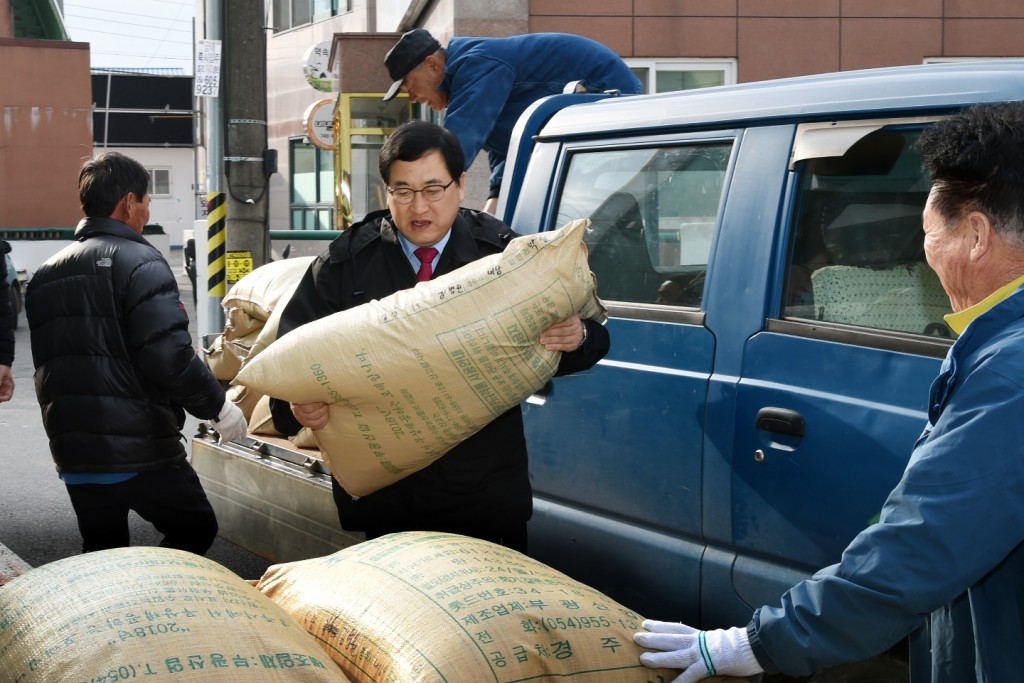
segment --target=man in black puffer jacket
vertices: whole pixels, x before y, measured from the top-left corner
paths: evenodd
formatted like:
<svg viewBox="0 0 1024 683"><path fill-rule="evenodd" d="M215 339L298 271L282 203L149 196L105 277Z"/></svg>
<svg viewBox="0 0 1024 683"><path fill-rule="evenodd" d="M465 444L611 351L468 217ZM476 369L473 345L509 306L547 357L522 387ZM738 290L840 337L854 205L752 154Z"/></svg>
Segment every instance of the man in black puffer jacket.
<svg viewBox="0 0 1024 683"><path fill-rule="evenodd" d="M11 372L14 356L14 323L16 311L12 310L9 295L9 285L6 278L6 267L3 261L3 255L10 251L9 243L0 239L0 403L8 401L13 397L14 387L14 380Z"/></svg>
<svg viewBox="0 0 1024 683"><path fill-rule="evenodd" d="M163 256L140 235L149 218L148 171L136 161L118 153L107 153L82 165L78 189L85 217L76 228L75 241L41 266L31 278L26 298L37 393L53 459L69 493L83 538L83 552L130 545L127 513L133 509L165 535L161 545L204 554L218 533L215 515L196 474L187 461L181 432L186 410L200 419L212 420L223 441L245 436L245 419L192 347L187 318L173 274Z"/></svg>

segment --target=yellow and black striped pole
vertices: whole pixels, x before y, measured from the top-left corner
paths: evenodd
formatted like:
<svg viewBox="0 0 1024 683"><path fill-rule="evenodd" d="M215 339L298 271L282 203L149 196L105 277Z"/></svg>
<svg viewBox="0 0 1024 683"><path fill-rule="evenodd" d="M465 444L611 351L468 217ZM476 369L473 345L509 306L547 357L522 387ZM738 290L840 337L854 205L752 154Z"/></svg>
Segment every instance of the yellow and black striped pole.
<svg viewBox="0 0 1024 683"><path fill-rule="evenodd" d="M209 192L208 197L208 213L207 256L208 260L207 279L207 296L218 301L210 301L208 307L209 332L216 334L224 326L223 311L220 301L226 293L226 194L222 192Z"/></svg>

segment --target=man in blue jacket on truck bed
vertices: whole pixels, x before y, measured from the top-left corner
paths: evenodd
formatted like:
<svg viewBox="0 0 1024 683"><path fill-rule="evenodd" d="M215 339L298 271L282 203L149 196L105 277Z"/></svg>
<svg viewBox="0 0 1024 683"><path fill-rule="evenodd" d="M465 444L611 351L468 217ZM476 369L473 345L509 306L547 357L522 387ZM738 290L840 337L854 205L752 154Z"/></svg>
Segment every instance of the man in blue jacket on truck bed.
<svg viewBox="0 0 1024 683"><path fill-rule="evenodd" d="M915 683L1014 682L1024 679L1024 366L1024 103L976 106L926 130L917 144L933 183L923 215L925 255L949 296L953 310L946 322L960 335L949 351L929 394L928 420L901 479L887 499L878 522L860 533L845 550L840 561L786 591L779 606L761 606L746 627L701 631L682 624L647 621L635 640L639 645L658 651L640 656L646 666L684 669L676 683L688 683L713 675L749 676L764 671L801 676L836 665L866 659L885 652L909 635L911 678Z"/></svg>
<svg viewBox="0 0 1024 683"><path fill-rule="evenodd" d="M404 34L383 60L394 82L383 99L390 100L400 91L406 92L412 101L425 104L435 111L445 110L444 127L453 132L462 144L467 168L483 148L487 153L491 171L488 199L483 211L493 214L496 208L512 131L521 114L538 99L562 92L567 83L583 80L582 87L591 92L617 90L622 94L642 93L642 84L617 54L598 42L572 34L540 33L500 38L484 37L453 37L445 48L425 29L416 29Z"/></svg>

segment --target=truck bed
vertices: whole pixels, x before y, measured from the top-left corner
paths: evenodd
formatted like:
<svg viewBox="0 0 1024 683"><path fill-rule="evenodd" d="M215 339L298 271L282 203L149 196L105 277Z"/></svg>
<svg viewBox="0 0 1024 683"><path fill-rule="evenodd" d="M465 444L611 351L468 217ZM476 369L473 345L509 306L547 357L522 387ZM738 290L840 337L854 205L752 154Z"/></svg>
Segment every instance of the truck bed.
<svg viewBox="0 0 1024 683"><path fill-rule="evenodd" d="M201 423L199 432L193 438L192 461L216 513L222 537L275 563L289 562L327 555L366 539L362 533L350 532L341 528L332 494L329 471L318 450L299 448L285 438L259 435L258 439L248 435L243 442L219 444Z"/></svg>

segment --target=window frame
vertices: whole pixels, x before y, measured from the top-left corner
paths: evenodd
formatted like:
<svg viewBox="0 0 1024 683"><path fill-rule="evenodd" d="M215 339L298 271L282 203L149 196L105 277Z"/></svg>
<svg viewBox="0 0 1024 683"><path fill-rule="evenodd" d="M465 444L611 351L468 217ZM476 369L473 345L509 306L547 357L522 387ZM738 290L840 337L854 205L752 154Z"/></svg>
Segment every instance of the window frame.
<svg viewBox="0 0 1024 683"><path fill-rule="evenodd" d="M351 0L273 0L272 9L273 25L272 29L275 34L310 25L351 11ZM308 19L305 15L298 21L295 17L295 6L300 3L308 7ZM317 9L318 4L330 4L328 9Z"/></svg>
<svg viewBox="0 0 1024 683"><path fill-rule="evenodd" d="M880 130L888 128L894 130L913 128L921 129L946 117L940 114L927 116L848 120L839 122L815 122L799 124L796 129L787 182L787 198L782 223L786 226L784 237L781 241L780 271L774 310L766 322L766 331L789 335L937 358L943 358L956 339L931 336L921 333L883 329L852 323L838 322L788 315L786 301L789 296L789 272L793 266L797 235L797 212L801 203L800 193L809 160L843 154L859 140ZM807 135L816 130L836 129L837 124L849 130L863 130L862 136L854 138L842 133L831 139L825 138L824 145L808 144ZM818 151L808 151L809 147L816 147Z"/></svg>
<svg viewBox="0 0 1024 683"><path fill-rule="evenodd" d="M671 72L688 71L696 72L707 71L720 71L723 75L723 85L733 85L737 83L737 60L733 58L624 58L625 62L635 74L640 70L646 70L648 77L644 78L637 75L645 86L644 94L652 94L671 91L657 91L656 86L657 80L656 76L659 71L667 71Z"/></svg>
<svg viewBox="0 0 1024 683"><path fill-rule="evenodd" d="M149 189L148 193L151 198L167 198L173 196L173 190L172 169L169 167L158 167L147 167L146 169L149 176ZM157 172L166 174L167 192L157 192L157 185L156 176Z"/></svg>
<svg viewBox="0 0 1024 683"><path fill-rule="evenodd" d="M289 228L293 230L336 230L336 199L334 193L335 180L334 150L326 150L311 144L303 137L293 137L288 139L289 171L288 185L289 189ZM299 201L296 192L296 153L300 148L303 152L311 150L313 154L315 201ZM329 188L325 189L323 174L330 172Z"/></svg>
<svg viewBox="0 0 1024 683"><path fill-rule="evenodd" d="M742 134L736 129L721 130L695 133L681 138L676 135L664 135L655 137L635 138L618 141L586 141L567 146L560 160L557 172L558 182L547 211L548 217L545 222L550 230L558 227L560 209L564 200L573 160L580 155L588 154L617 153L627 151L679 149L684 147L729 145L729 152L721 182L722 186L715 217L713 231L704 272L710 268L719 232L729 187L735 167ZM643 320L657 320L702 325L706 315L701 305L663 304L602 298L609 312L616 317Z"/></svg>

